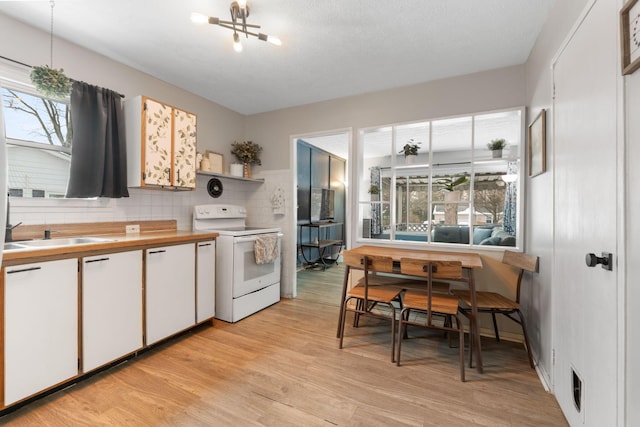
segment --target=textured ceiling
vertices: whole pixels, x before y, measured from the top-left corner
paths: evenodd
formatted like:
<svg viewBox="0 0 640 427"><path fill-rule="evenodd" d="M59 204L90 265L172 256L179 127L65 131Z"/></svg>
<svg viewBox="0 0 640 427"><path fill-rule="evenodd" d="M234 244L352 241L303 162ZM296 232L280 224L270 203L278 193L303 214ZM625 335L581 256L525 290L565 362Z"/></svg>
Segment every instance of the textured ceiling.
<svg viewBox="0 0 640 427"><path fill-rule="evenodd" d="M518 64L525 62L554 0L249 0L251 11L247 22L262 25L261 32L279 37L284 45L277 47L253 38L243 41L244 51L239 54L232 50L232 31L213 25L195 25L189 20L192 11L229 20L229 0L57 0L54 9L54 34L241 113L251 114L418 83ZM0 1L0 12L48 32L51 12L49 1Z"/></svg>

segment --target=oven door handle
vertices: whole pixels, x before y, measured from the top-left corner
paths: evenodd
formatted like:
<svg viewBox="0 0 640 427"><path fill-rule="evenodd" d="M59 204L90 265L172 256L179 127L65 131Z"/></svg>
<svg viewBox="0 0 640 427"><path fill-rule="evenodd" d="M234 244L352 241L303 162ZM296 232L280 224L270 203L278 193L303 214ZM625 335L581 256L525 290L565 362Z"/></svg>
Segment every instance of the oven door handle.
<svg viewBox="0 0 640 427"><path fill-rule="evenodd" d="M234 239L235 243L241 243L252 242L256 240L257 240L257 236L255 235L251 236L243 237L237 237ZM281 233L277 233L278 239L279 239L283 237L283 234Z"/></svg>

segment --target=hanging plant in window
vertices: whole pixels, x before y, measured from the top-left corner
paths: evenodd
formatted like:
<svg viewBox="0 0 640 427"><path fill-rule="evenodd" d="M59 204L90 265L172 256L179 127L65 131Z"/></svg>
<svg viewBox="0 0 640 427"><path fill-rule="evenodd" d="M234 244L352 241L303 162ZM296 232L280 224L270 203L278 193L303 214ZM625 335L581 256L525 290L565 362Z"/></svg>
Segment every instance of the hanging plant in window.
<svg viewBox="0 0 640 427"><path fill-rule="evenodd" d="M31 80L34 84L37 90L48 97L60 99L66 98L70 94L72 82L64 73L63 69L57 69L53 68L53 9L56 3L52 0L50 1L51 9L50 51L50 61L51 67L48 65L33 67L30 76Z"/></svg>
<svg viewBox="0 0 640 427"><path fill-rule="evenodd" d="M67 97L70 93L71 89L71 80L64 74L63 69L53 69L46 65L33 67L30 76L31 80L34 84L37 90L46 96L52 98L62 99Z"/></svg>

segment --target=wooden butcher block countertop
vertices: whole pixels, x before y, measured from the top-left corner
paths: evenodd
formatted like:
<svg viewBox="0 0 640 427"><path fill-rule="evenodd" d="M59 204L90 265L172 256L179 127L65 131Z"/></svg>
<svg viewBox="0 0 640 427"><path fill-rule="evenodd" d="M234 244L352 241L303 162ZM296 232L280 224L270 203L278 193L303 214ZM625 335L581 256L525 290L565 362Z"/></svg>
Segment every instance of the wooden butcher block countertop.
<svg viewBox="0 0 640 427"><path fill-rule="evenodd" d="M67 224L27 225L17 227L13 233L14 242L19 244L21 240L43 239L45 229L50 230L52 241L59 238L80 237L95 237L106 240L97 242L58 246L19 249L3 251L2 266L7 266L69 258L75 258L142 249L187 243L193 243L215 239L219 234L210 232L178 231L175 220L163 220L161 221L137 221ZM125 233L126 225L140 225L140 233Z"/></svg>

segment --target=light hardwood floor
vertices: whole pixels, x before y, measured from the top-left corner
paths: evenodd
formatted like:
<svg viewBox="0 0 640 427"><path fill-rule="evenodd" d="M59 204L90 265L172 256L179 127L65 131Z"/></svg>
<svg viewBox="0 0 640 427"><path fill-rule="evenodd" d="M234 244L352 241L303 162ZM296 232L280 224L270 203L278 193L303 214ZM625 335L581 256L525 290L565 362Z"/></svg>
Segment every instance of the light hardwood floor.
<svg viewBox="0 0 640 427"><path fill-rule="evenodd" d="M298 272L299 296L296 300L285 300L235 324L216 321L214 327L200 328L129 361L67 389L46 397L1 418L0 425L15 426L327 426L335 425L390 426L470 426L567 426L566 422L553 396L545 392L534 371L529 368L526 353L522 345L483 339L485 373L481 375L471 369L467 369L467 383L458 380L457 348L448 348L448 342L441 334L431 335L432 339L409 339L403 346L403 364L399 368L388 360L388 325L384 320L363 318L359 330L346 326L345 349L339 350L335 336L342 276L341 265L326 270Z"/></svg>

